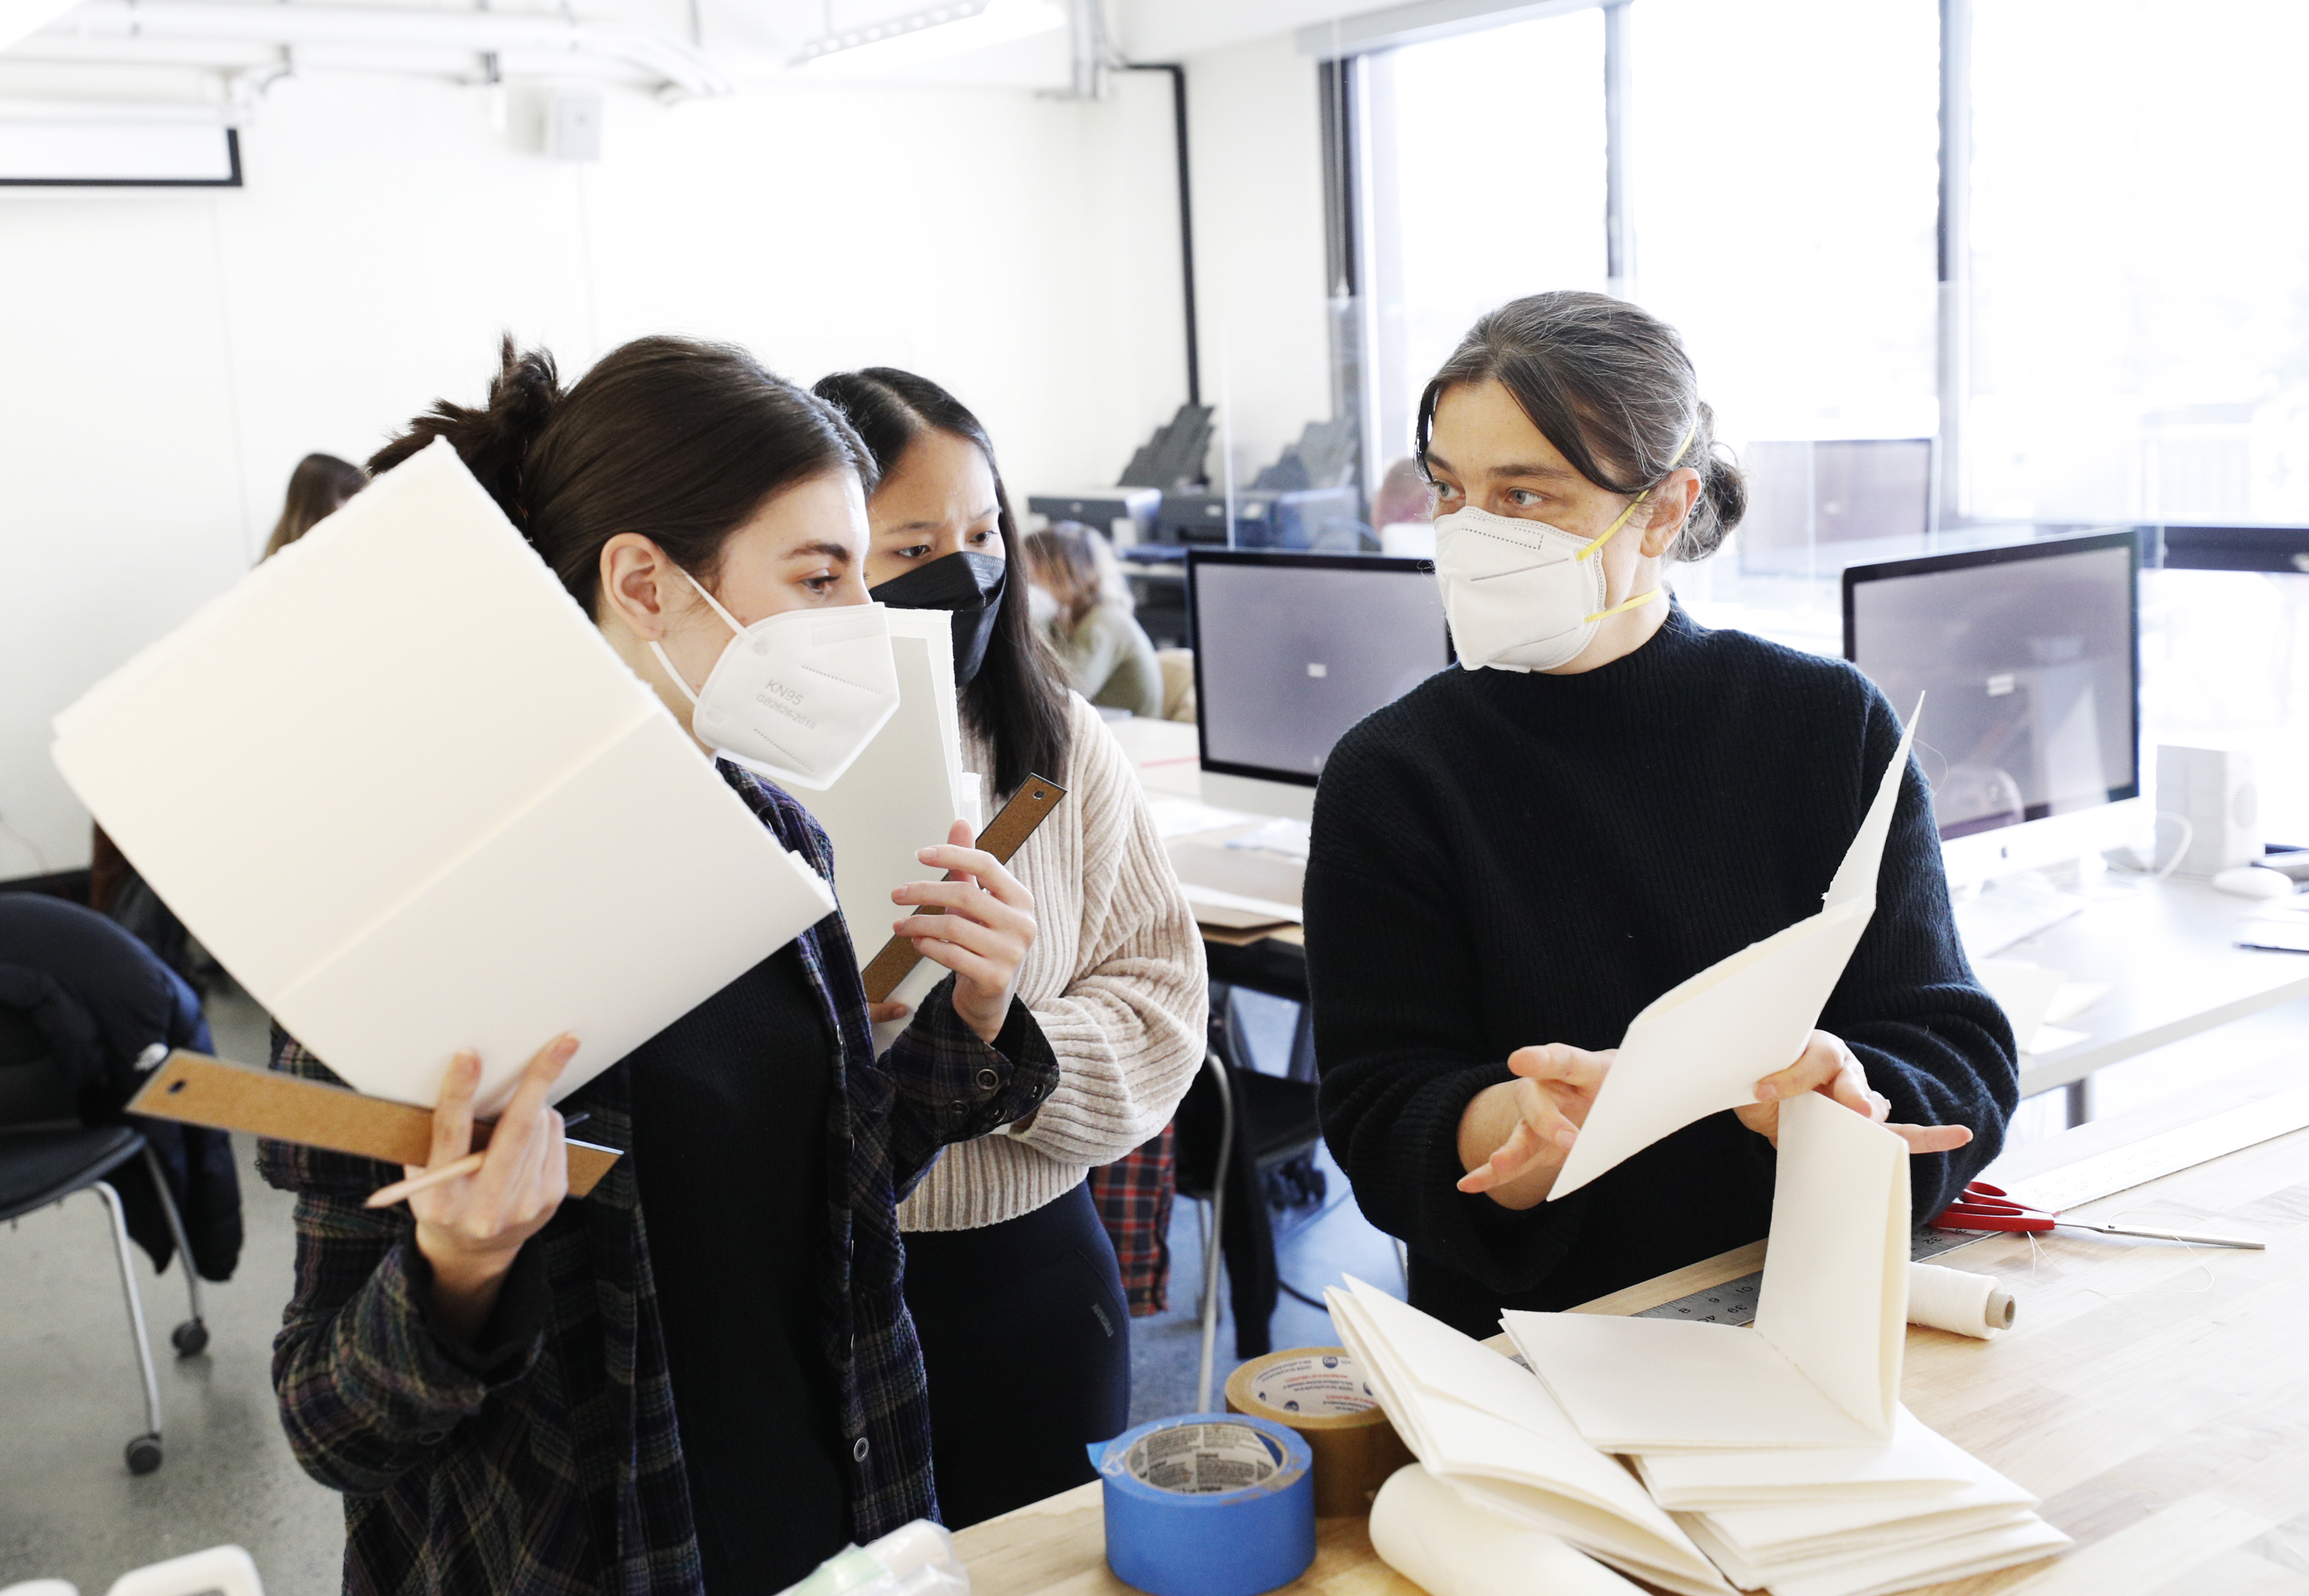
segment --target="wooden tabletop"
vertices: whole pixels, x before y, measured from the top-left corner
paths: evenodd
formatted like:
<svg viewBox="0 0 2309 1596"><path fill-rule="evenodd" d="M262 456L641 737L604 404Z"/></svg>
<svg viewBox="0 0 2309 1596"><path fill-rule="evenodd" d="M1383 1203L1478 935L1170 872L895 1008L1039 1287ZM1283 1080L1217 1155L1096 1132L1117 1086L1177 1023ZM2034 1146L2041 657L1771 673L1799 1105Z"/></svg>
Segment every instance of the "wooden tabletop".
<svg viewBox="0 0 2309 1596"><path fill-rule="evenodd" d="M2081 1216L2264 1237L2268 1252L2200 1248L2067 1232L1986 1238L1942 1259L1950 1266L1997 1275L2019 1299L2018 1326L1993 1342L1912 1326L1907 1343L1903 1397L1925 1421L2044 1498L2043 1515L2080 1544L2063 1558L1928 1589L1935 1596L2309 1596L2309 1132L2300 1132L2077 1210ZM1095 1482L964 1531L956 1539L978 1596L1129 1596L1104 1566L1100 1488ZM1337 1596L1419 1596L1371 1554L1363 1519L1320 1520L1316 1563L1285 1592ZM1587 1311L1631 1313L1757 1269L1761 1247L1743 1249L1587 1306ZM2129 1127L2113 1119L2054 1138L1999 1167L2024 1172L2092 1153ZM2159 1111L2141 1110L2131 1128L2140 1134L2160 1125ZM2309 1065L2283 1065L2298 1081Z"/></svg>

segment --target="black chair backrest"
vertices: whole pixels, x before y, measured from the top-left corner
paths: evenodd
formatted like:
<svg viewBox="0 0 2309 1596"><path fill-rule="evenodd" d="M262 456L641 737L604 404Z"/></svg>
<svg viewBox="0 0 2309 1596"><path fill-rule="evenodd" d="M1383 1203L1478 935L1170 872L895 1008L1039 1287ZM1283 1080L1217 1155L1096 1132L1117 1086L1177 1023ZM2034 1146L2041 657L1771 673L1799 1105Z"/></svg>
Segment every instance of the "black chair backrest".
<svg viewBox="0 0 2309 1596"><path fill-rule="evenodd" d="M0 1131L54 1127L79 1124L78 1107L70 1078L53 1058L48 1042L30 1014L9 1005L0 1005Z"/></svg>

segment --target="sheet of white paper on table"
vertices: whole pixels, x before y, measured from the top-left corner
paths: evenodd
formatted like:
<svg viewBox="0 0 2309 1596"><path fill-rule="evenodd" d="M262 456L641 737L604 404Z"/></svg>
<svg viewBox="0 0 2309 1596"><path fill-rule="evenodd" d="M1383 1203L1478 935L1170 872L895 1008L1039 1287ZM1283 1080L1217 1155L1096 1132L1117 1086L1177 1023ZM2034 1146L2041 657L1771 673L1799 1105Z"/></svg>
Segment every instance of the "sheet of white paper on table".
<svg viewBox="0 0 2309 1596"><path fill-rule="evenodd" d="M1509 1310L1502 1318L1519 1350L1587 1441L1603 1451L1642 1454L1724 1448L1863 1446L1890 1439L1894 1430L1906 1331L1909 1201L1906 1146L1893 1133L1815 1092L1781 1104L1773 1216L1753 1329L1682 1321Z"/></svg>
<svg viewBox="0 0 2309 1596"><path fill-rule="evenodd" d="M1382 1485L1372 1505L1369 1525L1373 1549L1383 1561L1431 1596L1525 1596L1542 1590L1552 1596L1639 1596L1639 1588L1547 1531L1509 1520L1469 1498L1415 1462L1400 1470Z"/></svg>
<svg viewBox="0 0 2309 1596"><path fill-rule="evenodd" d="M1773 1596L1880 1596L1924 1584L1938 1584L2046 1557L2071 1545L2071 1539L2031 1512L2016 1512L2007 1520L1993 1526L1865 1554L1814 1572L1775 1573L1753 1568L1710 1537L1708 1543L1710 1553L1745 1571L1734 1578L1767 1577L1761 1582Z"/></svg>
<svg viewBox="0 0 2309 1596"><path fill-rule="evenodd" d="M1890 1442L1867 1447L1708 1451L1639 1456L1634 1466L1656 1500L1669 1509L1682 1512L1731 1510L1782 1504L1793 1499L1829 1503L1849 1500L1861 1503L1949 1494L1975 1482L1985 1466L1925 1426L1902 1405Z"/></svg>
<svg viewBox="0 0 2309 1596"><path fill-rule="evenodd" d="M1161 840L1169 841L1241 824L1258 818L1248 813L1215 807L1185 797L1150 792L1146 802Z"/></svg>
<svg viewBox="0 0 2309 1596"><path fill-rule="evenodd" d="M1674 1522L1620 1465L1586 1444L1540 1384L1515 1363L1352 1276L1345 1290L1327 1290L1335 1329L1362 1369L1407 1446L1431 1471L1494 1512L1556 1535L1630 1573L1681 1592L1723 1596L1726 1587Z"/></svg>
<svg viewBox="0 0 2309 1596"><path fill-rule="evenodd" d="M71 786L162 899L266 1009L349 1083L371 1095L429 1105L455 1049L480 1052L484 1112L500 1104L529 1057L565 1029L584 1044L556 1093L565 1096L827 913L833 894L803 861L779 847L507 522L445 442L409 461L117 670L57 717L54 758ZM647 870L589 868L619 839L647 839Z"/></svg>
<svg viewBox="0 0 2309 1596"><path fill-rule="evenodd" d="M1618 1048L1617 1057L1551 1190L1551 1200L1565 1196L1665 1136L1710 1114L1751 1103L1756 1083L1795 1060L1873 913L1878 873L1923 704L1921 696L1817 913L1710 966L1654 1001L1631 1022Z"/></svg>

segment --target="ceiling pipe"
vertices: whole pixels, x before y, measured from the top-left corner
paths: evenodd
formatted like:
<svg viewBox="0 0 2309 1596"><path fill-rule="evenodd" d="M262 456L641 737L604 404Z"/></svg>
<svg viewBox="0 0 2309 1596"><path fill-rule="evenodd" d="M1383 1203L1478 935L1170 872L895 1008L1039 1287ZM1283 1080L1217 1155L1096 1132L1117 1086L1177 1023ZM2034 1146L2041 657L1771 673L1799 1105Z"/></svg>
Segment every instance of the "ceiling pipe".
<svg viewBox="0 0 2309 1596"><path fill-rule="evenodd" d="M630 24L531 13L359 8L286 4L224 4L203 0L84 0L38 36L91 39L159 39L272 46L454 50L473 54L576 55L618 61L659 79L664 98L713 97L735 93L736 82L702 52L678 39Z"/></svg>

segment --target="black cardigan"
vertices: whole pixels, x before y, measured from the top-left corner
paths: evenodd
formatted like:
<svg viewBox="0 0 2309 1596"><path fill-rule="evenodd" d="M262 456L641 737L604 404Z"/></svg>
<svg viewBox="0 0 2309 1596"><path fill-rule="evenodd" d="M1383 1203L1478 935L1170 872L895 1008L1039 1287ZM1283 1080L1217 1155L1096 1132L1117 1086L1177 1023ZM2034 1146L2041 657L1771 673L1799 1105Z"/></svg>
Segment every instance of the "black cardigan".
<svg viewBox="0 0 2309 1596"><path fill-rule="evenodd" d="M1552 1042L1608 1049L1650 1000L1721 958L1815 912L1900 735L1891 706L1854 668L1736 633L1702 629L1679 608L1643 648L1597 670L1572 676L1449 669L1351 730L1331 755L1317 796L1304 907L1325 1134L1371 1221L1410 1244L1413 1300L1474 1335L1495 1333L1500 1307L1562 1308L1761 1237L1769 1227L1774 1155L1727 1110L1684 1128L1570 1196L1519 1213L1457 1191L1457 1122L1479 1090L1511 1078L1503 1060L1518 1047ZM1994 1156L2018 1091L2010 1025L1974 978L1954 934L1925 782L1910 763L1881 869L1876 912L1819 1023L1847 1042L1900 1122L1971 1126L1967 1148L1912 1160L1914 1212L1921 1222Z"/></svg>

